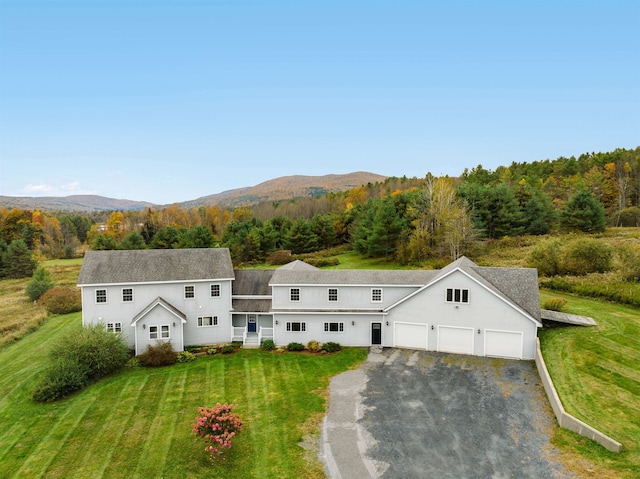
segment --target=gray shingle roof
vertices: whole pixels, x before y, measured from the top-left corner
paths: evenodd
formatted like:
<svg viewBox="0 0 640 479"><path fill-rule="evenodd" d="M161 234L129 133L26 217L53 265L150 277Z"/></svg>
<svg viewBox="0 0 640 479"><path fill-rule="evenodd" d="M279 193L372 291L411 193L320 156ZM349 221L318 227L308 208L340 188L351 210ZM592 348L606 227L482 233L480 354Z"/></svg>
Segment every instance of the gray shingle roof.
<svg viewBox="0 0 640 479"><path fill-rule="evenodd" d="M271 311L272 301L271 299L232 299L232 304L233 312L248 313L258 313L262 312L266 313Z"/></svg>
<svg viewBox="0 0 640 479"><path fill-rule="evenodd" d="M295 260L282 266L277 269L286 270L315 270L320 269L310 264L300 260Z"/></svg>
<svg viewBox="0 0 640 479"><path fill-rule="evenodd" d="M161 297L158 297L154 300L132 319L131 323L132 325L142 318L146 315L157 306L162 306L180 319L181 321L186 322L186 315L181 311L172 305Z"/></svg>
<svg viewBox="0 0 640 479"><path fill-rule="evenodd" d="M271 295L272 293L269 284L271 278L275 270L234 270L235 280L233 281L232 292L233 295Z"/></svg>
<svg viewBox="0 0 640 479"><path fill-rule="evenodd" d="M439 271L429 270L306 270L284 270L280 268L274 272L270 285L373 285L377 286L394 285L413 285L420 286L426 284L437 275Z"/></svg>
<svg viewBox="0 0 640 479"><path fill-rule="evenodd" d="M133 283L219 279L229 279L234 277L233 268L228 248L201 248L195 249L147 250L125 250L89 251L85 255L78 280L78 285L124 283Z"/></svg>

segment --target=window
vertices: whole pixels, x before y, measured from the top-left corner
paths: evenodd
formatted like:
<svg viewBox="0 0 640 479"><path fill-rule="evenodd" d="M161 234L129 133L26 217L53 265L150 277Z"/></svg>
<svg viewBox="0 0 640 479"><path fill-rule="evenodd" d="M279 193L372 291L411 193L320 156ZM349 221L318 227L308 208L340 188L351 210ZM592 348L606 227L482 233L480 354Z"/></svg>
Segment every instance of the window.
<svg viewBox="0 0 640 479"><path fill-rule="evenodd" d="M304 322L287 322L286 325L286 331L289 332L305 332L306 330L306 323Z"/></svg>
<svg viewBox="0 0 640 479"><path fill-rule="evenodd" d="M156 326L149 326L149 340L160 339L170 339L170 332L169 325L161 325L160 327Z"/></svg>
<svg viewBox="0 0 640 479"><path fill-rule="evenodd" d="M371 291L371 301L374 302L382 302L382 289L378 288L373 288Z"/></svg>
<svg viewBox="0 0 640 479"><path fill-rule="evenodd" d="M212 284L211 287L211 297L219 297L220 295L220 285L218 284Z"/></svg>
<svg viewBox="0 0 640 479"><path fill-rule="evenodd" d="M106 289L99 289L101 290L96 290L96 303L106 303L107 301L107 293Z"/></svg>
<svg viewBox="0 0 640 479"><path fill-rule="evenodd" d="M123 288L122 291L122 301L125 302L132 302L133 300L133 289L131 288Z"/></svg>
<svg viewBox="0 0 640 479"><path fill-rule="evenodd" d="M107 323L107 331L115 333L120 333L122 330L122 323L118 322L114 323Z"/></svg>
<svg viewBox="0 0 640 479"><path fill-rule="evenodd" d="M327 332L344 332L344 323L342 322L325 322L324 325L324 331Z"/></svg>
<svg viewBox="0 0 640 479"><path fill-rule="evenodd" d="M298 288L291 288L290 291L290 301L296 301L294 302L300 301L300 289Z"/></svg>
<svg viewBox="0 0 640 479"><path fill-rule="evenodd" d="M193 285L188 285L184 287L185 296L185 299L191 299L195 297L195 290Z"/></svg>
<svg viewBox="0 0 640 479"><path fill-rule="evenodd" d="M198 327L217 326L218 324L218 320L217 316L204 316L202 317L198 317Z"/></svg>
<svg viewBox="0 0 640 479"><path fill-rule="evenodd" d="M465 303L469 303L469 289L460 289L448 288L446 291L446 302Z"/></svg>
<svg viewBox="0 0 640 479"><path fill-rule="evenodd" d="M333 302L337 302L338 300L338 289L336 288L329 288L328 291L328 301Z"/></svg>

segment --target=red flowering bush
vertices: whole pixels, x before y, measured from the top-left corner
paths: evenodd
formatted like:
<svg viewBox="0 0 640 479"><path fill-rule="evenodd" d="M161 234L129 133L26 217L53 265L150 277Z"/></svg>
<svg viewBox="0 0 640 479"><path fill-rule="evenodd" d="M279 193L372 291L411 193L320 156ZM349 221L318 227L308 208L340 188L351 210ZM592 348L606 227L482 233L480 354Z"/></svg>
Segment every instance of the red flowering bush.
<svg viewBox="0 0 640 479"><path fill-rule="evenodd" d="M199 415L196 419L193 429L194 435L203 437L206 441L212 443L204 449L213 455L222 453L221 448L231 448L231 441L233 437L242 432L242 428L243 422L237 414L231 412L234 406L231 404L222 404L218 403L215 407L202 407L198 408Z"/></svg>

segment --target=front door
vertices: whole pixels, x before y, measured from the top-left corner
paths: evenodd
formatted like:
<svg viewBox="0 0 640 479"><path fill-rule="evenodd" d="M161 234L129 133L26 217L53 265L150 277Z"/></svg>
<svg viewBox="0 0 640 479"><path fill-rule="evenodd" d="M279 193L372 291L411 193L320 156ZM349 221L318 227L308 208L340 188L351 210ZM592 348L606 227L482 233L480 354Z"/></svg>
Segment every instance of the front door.
<svg viewBox="0 0 640 479"><path fill-rule="evenodd" d="M247 331L250 333L253 332L253 333L257 332L256 323L256 315L249 315L248 320L248 327Z"/></svg>
<svg viewBox="0 0 640 479"><path fill-rule="evenodd" d="M382 336L381 338L382 323L371 323L371 344L374 345L381 345L382 341L381 342Z"/></svg>

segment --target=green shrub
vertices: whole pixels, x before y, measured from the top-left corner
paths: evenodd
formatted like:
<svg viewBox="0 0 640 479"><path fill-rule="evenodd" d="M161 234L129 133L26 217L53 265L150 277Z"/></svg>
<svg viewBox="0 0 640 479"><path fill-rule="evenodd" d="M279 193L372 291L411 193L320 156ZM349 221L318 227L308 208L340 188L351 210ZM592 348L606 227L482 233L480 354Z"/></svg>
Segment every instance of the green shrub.
<svg viewBox="0 0 640 479"><path fill-rule="evenodd" d="M321 350L321 345L318 341L314 340L310 340L307 344L306 348L311 352L320 352Z"/></svg>
<svg viewBox="0 0 640 479"><path fill-rule="evenodd" d="M287 350L290 351L303 351L305 348L303 344L295 342L290 342L287 346Z"/></svg>
<svg viewBox="0 0 640 479"><path fill-rule="evenodd" d="M590 238L581 238L569 242L565 247L564 261L562 263L562 271L567 274L580 276L592 273L603 273L612 270L613 254L613 248L605 243L596 239Z"/></svg>
<svg viewBox="0 0 640 479"><path fill-rule="evenodd" d="M269 254L266 260L268 264L275 265L283 265L288 263L292 261L293 259L292 255L290 250L278 250Z"/></svg>
<svg viewBox="0 0 640 479"><path fill-rule="evenodd" d="M636 282L640 281L640 247L628 245L625 245L617 249L618 270L623 280L627 282Z"/></svg>
<svg viewBox="0 0 640 479"><path fill-rule="evenodd" d="M191 362L196 360L196 356L192 353L188 351L184 351L179 353L178 353L176 357L176 362L180 363L184 363Z"/></svg>
<svg viewBox="0 0 640 479"><path fill-rule="evenodd" d="M327 342L322 345L322 349L321 350L326 352L329 353L337 352L342 350L342 348L340 344L335 342Z"/></svg>
<svg viewBox="0 0 640 479"><path fill-rule="evenodd" d="M339 258L335 257L310 257L303 260L309 264L318 267L335 266L340 264Z"/></svg>
<svg viewBox="0 0 640 479"><path fill-rule="evenodd" d="M176 360L176 354L170 342L161 342L155 345L148 344L145 352L138 356L141 365L147 367L156 367L175 364Z"/></svg>
<svg viewBox="0 0 640 479"><path fill-rule="evenodd" d="M215 355L217 352L217 348L213 347L209 347L211 348L208 348L206 352L207 352L208 355Z"/></svg>
<svg viewBox="0 0 640 479"><path fill-rule="evenodd" d="M51 314L65 314L80 311L82 308L80 291L76 288L60 287L55 287L45 292L39 300L40 304Z"/></svg>
<svg viewBox="0 0 640 479"><path fill-rule="evenodd" d="M557 239L552 239L550 240L542 241L533 248L528 259L528 266L537 269L539 274L542 276L554 276L559 274L561 266L562 244L561 240Z"/></svg>
<svg viewBox="0 0 640 479"><path fill-rule="evenodd" d="M44 293L53 288L54 284L50 272L42 266L38 266L35 271L32 278L27 285L25 291L31 301L37 301Z"/></svg>
<svg viewBox="0 0 640 479"><path fill-rule="evenodd" d="M629 227L635 227L640 226L640 207L634 206L623 209L620 211L618 221L618 226Z"/></svg>
<svg viewBox="0 0 640 479"><path fill-rule="evenodd" d="M45 375L37 385L32 394L33 399L38 402L51 402L65 397L89 384L89 367L77 360L65 358L55 362L46 370Z"/></svg>
<svg viewBox="0 0 640 479"><path fill-rule="evenodd" d="M275 344L273 340L271 339L267 339L263 341L261 345L261 349L267 351L271 351L275 349Z"/></svg>
<svg viewBox="0 0 640 479"><path fill-rule="evenodd" d="M567 300L562 298L551 298L543 303L542 308L548 310L561 312L564 307L567 303Z"/></svg>
<svg viewBox="0 0 640 479"><path fill-rule="evenodd" d="M231 344L226 344L220 348L220 352L223 354L229 354L234 352L234 346Z"/></svg>

